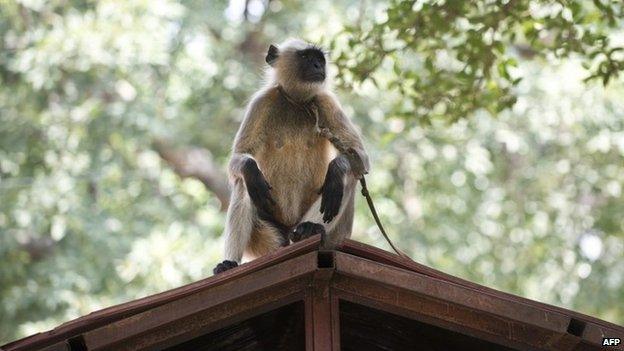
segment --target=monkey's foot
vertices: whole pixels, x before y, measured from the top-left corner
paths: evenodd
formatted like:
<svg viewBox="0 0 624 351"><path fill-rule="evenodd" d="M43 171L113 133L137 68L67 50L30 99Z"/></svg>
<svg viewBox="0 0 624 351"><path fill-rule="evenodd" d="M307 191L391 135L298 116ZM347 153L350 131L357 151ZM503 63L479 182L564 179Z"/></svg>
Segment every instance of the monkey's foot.
<svg viewBox="0 0 624 351"><path fill-rule="evenodd" d="M232 268L238 267L238 263L236 261L224 260L223 262L218 264L213 270L213 274L217 274L228 270Z"/></svg>
<svg viewBox="0 0 624 351"><path fill-rule="evenodd" d="M298 225L295 230L290 233L290 240L293 242L297 242L308 238L314 235L325 235L325 230L323 225L317 223L309 222L303 222Z"/></svg>

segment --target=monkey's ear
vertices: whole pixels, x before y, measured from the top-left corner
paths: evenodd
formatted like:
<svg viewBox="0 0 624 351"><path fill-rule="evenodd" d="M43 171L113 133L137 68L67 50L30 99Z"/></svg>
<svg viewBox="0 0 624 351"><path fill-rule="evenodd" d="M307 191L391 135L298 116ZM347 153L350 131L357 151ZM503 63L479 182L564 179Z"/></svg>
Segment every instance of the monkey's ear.
<svg viewBox="0 0 624 351"><path fill-rule="evenodd" d="M270 45L266 56L265 59L265 60L271 67L277 60L279 55L279 51L277 47L273 45Z"/></svg>

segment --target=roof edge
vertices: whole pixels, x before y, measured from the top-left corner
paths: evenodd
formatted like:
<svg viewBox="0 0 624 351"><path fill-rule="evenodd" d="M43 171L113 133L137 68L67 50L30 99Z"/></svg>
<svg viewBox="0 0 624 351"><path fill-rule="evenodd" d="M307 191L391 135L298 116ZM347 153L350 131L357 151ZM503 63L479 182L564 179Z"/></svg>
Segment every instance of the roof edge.
<svg viewBox="0 0 624 351"><path fill-rule="evenodd" d="M222 273L205 278L183 286L98 310L64 323L50 330L35 334L0 345L0 350L8 351L27 348L41 347L60 342L72 336L97 327L123 319L160 306L170 302L196 293L200 291L220 285L285 261L319 249L321 241L319 235L293 244Z"/></svg>

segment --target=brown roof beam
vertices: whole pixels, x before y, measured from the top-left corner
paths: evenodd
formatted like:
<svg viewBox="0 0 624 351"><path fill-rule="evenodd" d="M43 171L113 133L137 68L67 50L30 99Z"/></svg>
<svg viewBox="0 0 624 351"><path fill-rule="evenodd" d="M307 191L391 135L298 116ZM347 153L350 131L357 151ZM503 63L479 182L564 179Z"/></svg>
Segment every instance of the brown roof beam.
<svg viewBox="0 0 624 351"><path fill-rule="evenodd" d="M500 291L460 278L442 272L435 269L401 257L390 252L358 242L351 240L345 240L340 247L340 251L377 262L419 273L428 276L460 285L489 296L494 296L507 301L524 304L538 308L542 310L563 314L571 317L575 320L580 321L585 325L580 332L586 339L594 340L598 340L609 333L615 333L615 337L624 338L624 328L613 323L608 322L595 317L583 314L572 310L568 310L564 308L543 303Z"/></svg>
<svg viewBox="0 0 624 351"><path fill-rule="evenodd" d="M581 336L569 334L568 329L573 317L557 312L540 309L539 307L511 301L464 286L434 278L429 276L382 264L359 257L339 252L336 256L336 270L338 275L334 280L333 288L367 301L372 300L381 304L395 307L394 310L411 311L421 316L442 319L446 327L452 324L466 332L472 329L499 336L498 342L509 340L513 344L522 343L532 346L536 349L571 349L583 339L596 345L600 344L602 339L588 339L584 332ZM617 335L618 330L609 330L607 335ZM592 327L591 321L584 321L586 328Z"/></svg>
<svg viewBox="0 0 624 351"><path fill-rule="evenodd" d="M164 342L163 338L168 338L178 332L174 326L181 326L180 334L188 332L183 324L174 322L190 318L209 309L224 303L257 293L263 289L272 288L271 291L275 293L279 292L278 286L287 282L311 273L317 270L318 252L310 252L259 271L251 275L244 276L232 281L169 303L88 332L84 333L84 339L89 350L101 350L106 349L112 345L124 345L115 347L116 350L131 349L135 350L148 349L148 344L155 342ZM142 337L141 335L164 328L168 329L167 333L153 333L148 337ZM127 348L127 345L134 345L134 348Z"/></svg>
<svg viewBox="0 0 624 351"><path fill-rule="evenodd" d="M38 333L2 346L2 350L9 351L28 350L39 350L44 347L76 336L82 333L114 322L196 293L203 290L211 288L253 273L276 264L299 256L308 252L316 251L320 244L320 237L315 237L299 242L257 259L226 272L174 289L103 309L65 323L49 331Z"/></svg>

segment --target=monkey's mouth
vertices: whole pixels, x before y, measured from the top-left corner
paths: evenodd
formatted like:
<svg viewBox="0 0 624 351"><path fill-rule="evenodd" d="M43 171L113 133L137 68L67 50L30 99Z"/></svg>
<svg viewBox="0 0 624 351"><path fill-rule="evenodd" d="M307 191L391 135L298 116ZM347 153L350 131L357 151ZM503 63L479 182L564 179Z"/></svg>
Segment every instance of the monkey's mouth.
<svg viewBox="0 0 624 351"><path fill-rule="evenodd" d="M312 73L305 75L304 80L310 82L320 82L324 81L326 77L325 73L321 72L316 72L318 73Z"/></svg>

